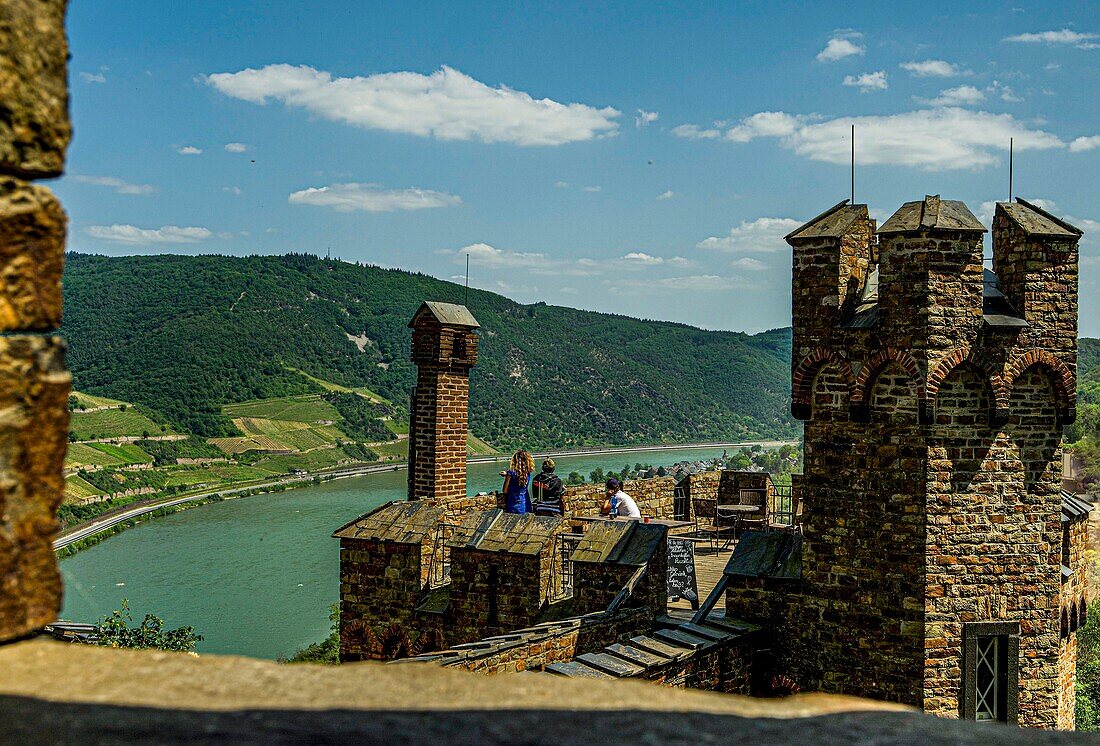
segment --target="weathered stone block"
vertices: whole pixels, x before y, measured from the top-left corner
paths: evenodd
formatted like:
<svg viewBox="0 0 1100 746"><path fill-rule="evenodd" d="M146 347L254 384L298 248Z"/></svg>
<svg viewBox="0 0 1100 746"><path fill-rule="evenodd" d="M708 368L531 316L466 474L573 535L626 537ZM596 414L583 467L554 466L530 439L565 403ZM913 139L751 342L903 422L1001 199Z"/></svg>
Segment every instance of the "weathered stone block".
<svg viewBox="0 0 1100 746"><path fill-rule="evenodd" d="M0 177L0 331L48 331L60 326L62 311L61 285L67 220L59 202L49 189L29 184L17 179Z"/></svg>
<svg viewBox="0 0 1100 746"><path fill-rule="evenodd" d="M65 492L62 468L66 450L69 414L66 406L72 380L64 366L64 343L58 338L26 337L0 337L0 640L22 636L56 619L61 600L61 582L52 542L57 529L55 511Z"/></svg>
<svg viewBox="0 0 1100 746"><path fill-rule="evenodd" d="M0 102L0 172L30 178L58 176L63 170L65 150L72 135L68 112L67 67L68 49L64 26L66 0L5 0L0 6Z"/></svg>

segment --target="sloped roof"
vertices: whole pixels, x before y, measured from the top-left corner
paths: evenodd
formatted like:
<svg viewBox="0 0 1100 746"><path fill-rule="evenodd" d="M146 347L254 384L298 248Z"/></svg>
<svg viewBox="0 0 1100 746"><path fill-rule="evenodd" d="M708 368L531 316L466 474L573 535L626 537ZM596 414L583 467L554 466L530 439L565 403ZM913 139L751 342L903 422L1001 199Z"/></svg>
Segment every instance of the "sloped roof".
<svg viewBox="0 0 1100 746"><path fill-rule="evenodd" d="M724 571L728 575L790 579L800 579L802 574L802 535L794 532L775 532L747 531L742 534Z"/></svg>
<svg viewBox="0 0 1100 746"><path fill-rule="evenodd" d="M445 326L457 326L467 328L479 328L480 325L469 310L463 305L431 301L424 301L417 310L409 324L410 329L415 326L423 319L425 314L429 314L438 324Z"/></svg>
<svg viewBox="0 0 1100 746"><path fill-rule="evenodd" d="M1064 522L1075 522L1087 518L1093 507L1092 504L1067 491L1062 491L1062 509L1061 520Z"/></svg>
<svg viewBox="0 0 1100 746"><path fill-rule="evenodd" d="M570 559L574 561L615 564L639 567L648 563L667 536L667 526L659 524L647 524L637 520L620 519L596 522L590 524L571 555Z"/></svg>
<svg viewBox="0 0 1100 746"><path fill-rule="evenodd" d="M784 237L786 241L794 241L813 238L836 237L841 237L858 218L868 218L867 205L860 204L854 205L849 205L849 200L844 200L807 222Z"/></svg>
<svg viewBox="0 0 1100 746"><path fill-rule="evenodd" d="M444 513L442 508L423 501L394 501L378 508L342 526L333 533L333 538L350 538L369 539L411 544L420 543L435 531Z"/></svg>
<svg viewBox="0 0 1100 746"><path fill-rule="evenodd" d="M562 523L562 519L557 517L511 514L498 508L469 514L446 543L449 548L476 549L483 551L530 555L537 555L551 542Z"/></svg>
<svg viewBox="0 0 1100 746"><path fill-rule="evenodd" d="M1049 213L1038 206L1017 197L1015 203L997 203L996 209L1009 217L1021 228L1031 235L1046 237L1074 239L1084 234L1081 230Z"/></svg>
<svg viewBox="0 0 1100 746"><path fill-rule="evenodd" d="M925 197L923 201L906 202L883 224L877 233L884 234L930 230L941 230L979 232L985 232L986 228L980 223L963 202L955 200L943 200L937 195Z"/></svg>

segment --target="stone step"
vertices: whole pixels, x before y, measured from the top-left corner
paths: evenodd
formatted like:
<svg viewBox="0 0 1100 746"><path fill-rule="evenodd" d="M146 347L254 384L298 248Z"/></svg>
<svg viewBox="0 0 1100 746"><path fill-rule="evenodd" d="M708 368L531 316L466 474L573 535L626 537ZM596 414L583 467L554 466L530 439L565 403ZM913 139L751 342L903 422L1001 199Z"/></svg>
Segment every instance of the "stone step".
<svg viewBox="0 0 1100 746"><path fill-rule="evenodd" d="M653 636L660 640L688 648L693 651L708 647L713 644L713 641L678 630L672 629L657 630Z"/></svg>
<svg viewBox="0 0 1100 746"><path fill-rule="evenodd" d="M646 668L605 653L585 653L578 656L576 660L617 677L631 677L643 673Z"/></svg>
<svg viewBox="0 0 1100 746"><path fill-rule="evenodd" d="M630 643L652 654L662 657L666 660L678 660L690 654L690 650L674 642L672 643L655 639L654 637L642 635L631 638Z"/></svg>
<svg viewBox="0 0 1100 746"><path fill-rule="evenodd" d="M637 646L619 643L615 643L606 647L605 652L631 662L648 668L662 665L668 662L668 658L651 653Z"/></svg>
<svg viewBox="0 0 1100 746"><path fill-rule="evenodd" d="M567 677L582 678L613 679L616 677L595 668L586 665L578 661L567 661L569 662L554 663L547 665L544 670L547 672Z"/></svg>
<svg viewBox="0 0 1100 746"><path fill-rule="evenodd" d="M721 615L712 614L708 616L704 623L707 626L739 634L743 634L758 629L759 626L733 619L729 619Z"/></svg>
<svg viewBox="0 0 1100 746"><path fill-rule="evenodd" d="M728 639L733 636L732 633L707 627L694 624L689 622L681 625L677 628L680 631L688 633L698 637L715 641L720 641Z"/></svg>

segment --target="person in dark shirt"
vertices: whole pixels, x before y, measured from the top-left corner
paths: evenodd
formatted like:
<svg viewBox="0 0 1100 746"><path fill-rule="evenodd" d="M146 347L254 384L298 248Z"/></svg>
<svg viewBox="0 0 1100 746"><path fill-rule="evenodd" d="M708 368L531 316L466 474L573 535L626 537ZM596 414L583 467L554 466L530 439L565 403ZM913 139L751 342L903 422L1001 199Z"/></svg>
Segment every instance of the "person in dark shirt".
<svg viewBox="0 0 1100 746"><path fill-rule="evenodd" d="M531 492L535 515L543 516L563 516L565 510L563 497L564 493L564 486L560 478L555 473L556 464L551 458L547 458L542 465L542 471L532 479Z"/></svg>

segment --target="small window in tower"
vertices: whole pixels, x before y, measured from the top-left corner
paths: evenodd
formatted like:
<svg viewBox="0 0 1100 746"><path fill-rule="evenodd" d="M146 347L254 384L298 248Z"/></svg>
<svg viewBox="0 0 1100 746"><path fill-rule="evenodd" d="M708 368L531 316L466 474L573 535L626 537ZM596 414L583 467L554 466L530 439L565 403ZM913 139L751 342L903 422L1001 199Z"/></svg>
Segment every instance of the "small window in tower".
<svg viewBox="0 0 1100 746"><path fill-rule="evenodd" d="M1018 692L1019 623L982 622L964 624L964 658L961 714L962 718L985 722L1016 722Z"/></svg>

